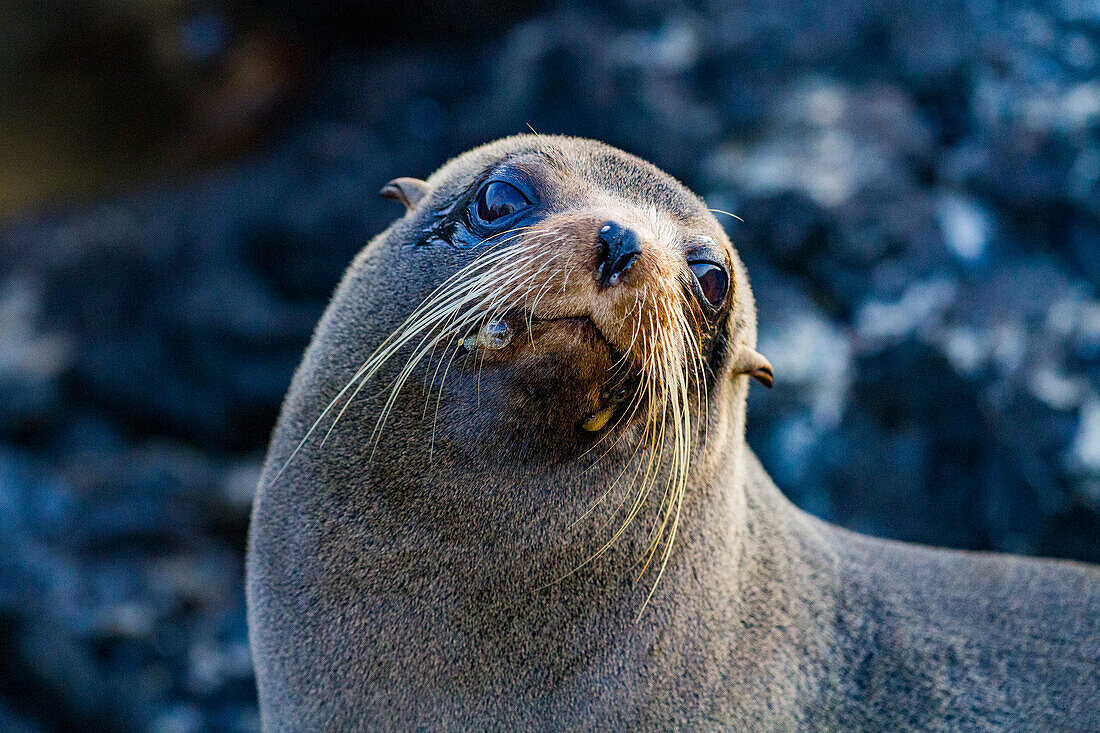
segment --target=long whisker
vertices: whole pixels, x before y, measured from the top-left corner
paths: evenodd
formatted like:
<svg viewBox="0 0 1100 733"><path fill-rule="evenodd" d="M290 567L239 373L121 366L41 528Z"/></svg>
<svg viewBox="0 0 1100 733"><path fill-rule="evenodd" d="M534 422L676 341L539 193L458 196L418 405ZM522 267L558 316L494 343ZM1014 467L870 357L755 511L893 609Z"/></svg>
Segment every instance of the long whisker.
<svg viewBox="0 0 1100 733"><path fill-rule="evenodd" d="M743 219L735 214L730 212L718 209L710 208L709 207L708 211L722 214L727 215L743 223L745 223Z"/></svg>

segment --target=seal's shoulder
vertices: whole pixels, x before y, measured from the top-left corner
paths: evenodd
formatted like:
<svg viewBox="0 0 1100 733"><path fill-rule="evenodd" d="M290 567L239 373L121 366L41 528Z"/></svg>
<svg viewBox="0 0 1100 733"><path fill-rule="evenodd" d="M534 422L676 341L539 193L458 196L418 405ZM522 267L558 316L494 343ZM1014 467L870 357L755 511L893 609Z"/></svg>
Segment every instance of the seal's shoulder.
<svg viewBox="0 0 1100 733"><path fill-rule="evenodd" d="M1067 561L1045 560L992 553L938 549L864 537L842 531L845 581L838 602L838 620L853 656L851 682L884 720L955 719L958 723L1009 729L1021 714L1044 730L1043 721L1055 726L1059 719L1092 720L1100 730L1100 568Z"/></svg>

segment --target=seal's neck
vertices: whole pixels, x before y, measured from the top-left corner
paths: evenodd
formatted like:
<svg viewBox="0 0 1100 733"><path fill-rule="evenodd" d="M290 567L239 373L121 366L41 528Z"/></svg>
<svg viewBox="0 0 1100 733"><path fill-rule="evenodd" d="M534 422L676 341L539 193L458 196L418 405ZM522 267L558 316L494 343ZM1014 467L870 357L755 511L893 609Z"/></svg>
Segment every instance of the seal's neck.
<svg viewBox="0 0 1100 733"><path fill-rule="evenodd" d="M612 616L624 624L661 616L663 608L682 608L686 596L709 605L723 604L751 538L750 525L760 528L768 519L752 516L755 510L771 511L784 503L780 496L749 496L749 490L768 492L747 479L762 470L736 431L723 447L711 445L712 454L692 477L680 514L678 528L667 564L661 567L663 544L650 554L654 529L663 518L659 489L654 489L645 506L608 549L608 539L621 524L623 512L613 513L620 498L612 495L605 512L590 511L590 499L561 506L543 477L508 478L514 500L465 502L461 499L439 499L427 508L418 498L369 513L374 517L356 530L369 532L366 551L355 564L368 567L372 576L383 578L387 592L404 592L412 603L424 590L425 577L446 593L470 624L484 611L486 624L495 623L493 611L514 614L537 607L558 607L552 617L572 625L587 623L597 614ZM464 605L476 598L480 605L474 614ZM685 583L693 586L690 595L681 592ZM336 543L344 549L357 543Z"/></svg>
<svg viewBox="0 0 1100 733"><path fill-rule="evenodd" d="M484 585L478 592L494 595L519 594L533 598L554 594L553 588L567 586L586 595L601 594L621 600L635 614L676 586L675 573L689 572L694 579L709 570L728 578L744 544L747 515L746 479L758 465L742 439L743 420L724 421L695 456L682 504L669 513L666 476L658 475L646 486L640 483L647 467L645 454L635 452L632 461L618 465L612 458L589 459L564 466L544 466L537 463L481 469L458 457L446 458L451 469L402 474L400 470L378 475L368 491L347 491L355 533L367 533L369 553L359 561L384 575L393 575L393 557L411 561L409 548L419 549L422 565L407 568L404 578L412 581L422 572L441 578L453 575L458 593ZM638 501L637 515L627 521L633 502ZM672 549L666 565L662 556L670 540ZM665 525L659 544L653 542L663 521ZM452 466L464 465L460 474Z"/></svg>
<svg viewBox="0 0 1100 733"><path fill-rule="evenodd" d="M653 568L642 574L637 560L647 546L650 526L643 516L608 553L584 563L593 546L560 542L561 525L536 526L508 520L495 529L483 521L495 508L469 518L481 543L471 543L467 532L456 542L455 518L434 516L441 508L363 492L356 509L325 517L318 565L323 569L315 611L332 627L342 627L348 607L364 609L356 618L371 618L370 628L345 629L360 659L369 661L372 679L388 679L398 688L418 691L413 710L461 710L465 720L496 719L504 707L551 719L569 720L569 705L605 685L616 707L642 709L684 685L683 675L705 674L699 684L718 686L722 679L788 679L797 673L772 642L777 632L795 639L829 613L809 608L798 591L809 586L807 558L820 555L799 513L783 499L745 444L737 422L692 478L673 552L656 588ZM559 515L550 498L526 519ZM533 486L515 487L525 503L531 501ZM518 546L514 539L526 531L536 538Z"/></svg>

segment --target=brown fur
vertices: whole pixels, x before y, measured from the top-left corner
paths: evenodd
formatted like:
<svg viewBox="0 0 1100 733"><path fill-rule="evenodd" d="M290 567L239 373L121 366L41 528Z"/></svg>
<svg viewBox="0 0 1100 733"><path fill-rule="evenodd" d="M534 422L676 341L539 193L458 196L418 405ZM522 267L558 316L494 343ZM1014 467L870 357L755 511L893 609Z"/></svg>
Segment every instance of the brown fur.
<svg viewBox="0 0 1100 733"><path fill-rule="evenodd" d="M721 228L697 197L648 163L596 142L560 137L520 136L469 151L398 197L409 210L355 258L297 372L275 432L254 510L248 561L249 623L266 730L485 729L994 730L1099 730L1100 718L1100 571L1088 566L935 550L860 537L818 522L787 503L743 442L747 377L770 378L770 369L755 351L755 311L745 270ZM455 357L464 334L441 331L433 349L414 364L399 392L392 388L418 342L413 339L358 382L373 354L442 283L494 250L446 229L449 213L490 173L506 169L538 185L539 215L489 270L534 277L467 326L511 316L517 336L502 349ZM681 293L685 253L702 234L712 238L730 270L731 287L719 314L706 314ZM644 242L643 254L619 286L601 290L593 280L595 229L607 218L635 227ZM644 374L659 356L673 364L596 433L581 427L623 375ZM687 457L677 458L675 413L655 412L671 383L682 385ZM686 482L678 499L674 491L678 464Z"/></svg>

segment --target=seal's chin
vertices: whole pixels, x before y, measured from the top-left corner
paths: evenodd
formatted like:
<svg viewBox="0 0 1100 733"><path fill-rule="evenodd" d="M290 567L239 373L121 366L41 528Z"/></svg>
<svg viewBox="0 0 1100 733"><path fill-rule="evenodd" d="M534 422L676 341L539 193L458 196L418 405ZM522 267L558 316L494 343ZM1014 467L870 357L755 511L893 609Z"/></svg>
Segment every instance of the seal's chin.
<svg viewBox="0 0 1100 733"><path fill-rule="evenodd" d="M541 318L519 310L483 323L478 330L465 336L461 342L461 370L484 380L488 374L501 379L514 397L510 404L521 404L525 419L530 418L564 432L577 431L580 436L601 432L619 421L612 419L623 413L637 391L638 378L627 358L613 346L593 320L587 315Z"/></svg>

